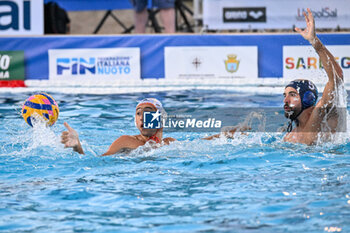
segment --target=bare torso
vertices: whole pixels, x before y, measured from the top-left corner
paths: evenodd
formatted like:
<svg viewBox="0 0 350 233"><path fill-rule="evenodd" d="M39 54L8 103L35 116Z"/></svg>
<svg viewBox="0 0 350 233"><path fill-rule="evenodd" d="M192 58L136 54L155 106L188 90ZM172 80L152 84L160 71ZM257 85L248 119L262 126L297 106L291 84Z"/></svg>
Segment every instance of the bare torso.
<svg viewBox="0 0 350 233"><path fill-rule="evenodd" d="M336 110L336 109L331 110L325 117L326 121L322 122L320 126L321 130L316 132L308 132L305 129L307 125L304 127L298 127L294 128L291 132L286 134L284 138L284 141L294 143L303 143L309 145L315 144L319 138L323 140L320 141L327 141L335 132L339 131L338 123L339 115ZM308 120L308 124L312 124Z"/></svg>

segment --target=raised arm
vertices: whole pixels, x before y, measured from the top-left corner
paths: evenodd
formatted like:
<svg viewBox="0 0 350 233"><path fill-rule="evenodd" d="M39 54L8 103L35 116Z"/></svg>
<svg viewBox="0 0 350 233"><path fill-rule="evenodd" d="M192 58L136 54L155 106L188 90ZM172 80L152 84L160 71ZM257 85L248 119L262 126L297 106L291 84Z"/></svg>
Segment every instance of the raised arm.
<svg viewBox="0 0 350 233"><path fill-rule="evenodd" d="M318 103L318 107L326 107L333 103L332 102L334 98L334 92L337 86L338 85L343 82L343 74L342 70L340 66L336 61L333 55L329 51L322 43L316 35L315 32L315 23L314 18L310 9L308 8L308 14L304 13L305 18L307 26L303 31L299 27L294 29L301 34L304 39L308 40L318 54L324 68L326 72L328 77L328 81L325 87L322 98Z"/></svg>

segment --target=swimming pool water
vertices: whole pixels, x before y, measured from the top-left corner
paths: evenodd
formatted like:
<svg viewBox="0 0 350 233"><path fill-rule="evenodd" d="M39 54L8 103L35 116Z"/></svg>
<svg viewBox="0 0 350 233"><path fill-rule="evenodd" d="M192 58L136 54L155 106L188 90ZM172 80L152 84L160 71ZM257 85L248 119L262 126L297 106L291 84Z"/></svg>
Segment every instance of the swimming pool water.
<svg viewBox="0 0 350 233"><path fill-rule="evenodd" d="M310 147L282 142L283 134L270 132L245 135L237 135L236 139L207 141L199 140L208 132L169 132L164 134L180 140L172 144L158 149L140 148L127 155L119 154L107 157L99 157L117 137L124 134L138 134L133 122L134 108L139 100L145 97L158 97L166 107L179 108L190 107L194 108L222 106L269 106L282 108L283 95L255 95L224 91L202 91L201 90L146 94L112 95L72 95L52 93L61 108L58 122L50 129L40 128L32 130L20 116L21 103L31 94L0 94L0 232L202 232L222 231L227 232L350 232L350 180L349 143L335 144L330 143ZM64 130L63 121L68 123L79 132L87 155L80 155L60 145L60 133ZM265 116L268 125L270 116Z"/></svg>

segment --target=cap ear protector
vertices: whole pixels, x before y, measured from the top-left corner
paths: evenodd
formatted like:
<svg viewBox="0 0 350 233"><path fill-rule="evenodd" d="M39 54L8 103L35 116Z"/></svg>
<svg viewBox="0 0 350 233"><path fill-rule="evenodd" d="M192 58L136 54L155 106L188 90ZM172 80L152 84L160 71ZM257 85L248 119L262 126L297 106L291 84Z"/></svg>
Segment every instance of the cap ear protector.
<svg viewBox="0 0 350 233"><path fill-rule="evenodd" d="M303 96L301 102L302 100L302 105L304 109L308 108L315 105L316 103L317 98L316 98L315 94L311 91L306 91Z"/></svg>

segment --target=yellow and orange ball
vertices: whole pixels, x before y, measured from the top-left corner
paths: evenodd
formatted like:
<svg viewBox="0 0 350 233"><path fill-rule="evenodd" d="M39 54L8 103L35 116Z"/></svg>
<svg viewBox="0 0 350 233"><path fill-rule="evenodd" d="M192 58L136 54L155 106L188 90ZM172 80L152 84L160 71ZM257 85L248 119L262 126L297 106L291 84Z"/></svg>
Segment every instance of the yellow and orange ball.
<svg viewBox="0 0 350 233"><path fill-rule="evenodd" d="M22 116L27 123L31 126L33 127L33 123L38 120L42 120L45 121L48 126L52 126L57 120L59 115L59 108L56 102L53 98L53 97L46 93L40 93L33 95L28 98L23 105L22 110Z"/></svg>

